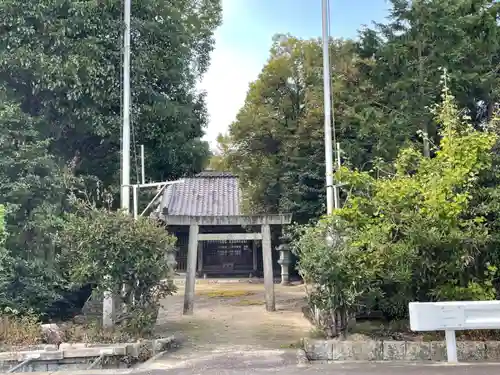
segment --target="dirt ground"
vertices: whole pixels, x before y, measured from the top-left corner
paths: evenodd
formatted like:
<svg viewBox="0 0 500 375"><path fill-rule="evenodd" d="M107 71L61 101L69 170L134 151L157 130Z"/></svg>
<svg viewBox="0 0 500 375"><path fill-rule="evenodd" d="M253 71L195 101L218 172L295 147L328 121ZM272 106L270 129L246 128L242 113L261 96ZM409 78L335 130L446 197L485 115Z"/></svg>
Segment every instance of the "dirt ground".
<svg viewBox="0 0 500 375"><path fill-rule="evenodd" d="M183 346L205 350L215 350L221 347L246 347L254 349L275 349L292 348L299 343L301 338L307 336L312 328L309 322L303 317L302 308L305 304L305 295L303 285L297 285L287 286L275 285L275 291L277 312L268 312L264 309L264 284L236 283L200 283L195 286L196 295L194 306L194 314L190 316L182 316L184 286L180 285L176 295L167 297L163 302L158 319L157 329L159 333L165 333L172 334L184 341Z"/></svg>

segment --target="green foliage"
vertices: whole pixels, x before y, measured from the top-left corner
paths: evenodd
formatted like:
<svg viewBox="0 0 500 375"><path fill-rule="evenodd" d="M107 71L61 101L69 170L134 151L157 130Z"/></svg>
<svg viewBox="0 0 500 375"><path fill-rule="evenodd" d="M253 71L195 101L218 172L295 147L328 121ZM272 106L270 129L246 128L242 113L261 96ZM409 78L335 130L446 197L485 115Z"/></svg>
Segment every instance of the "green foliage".
<svg viewBox="0 0 500 375"><path fill-rule="evenodd" d="M498 67L500 57L499 26L497 22L500 9L498 2L494 0L481 0L459 1L454 0L426 1L392 0L389 23L377 25L375 29L364 31L360 43L362 53L372 56L377 62L369 69L370 79L377 91L381 93L379 104L385 107L388 118L387 127L396 131L395 135L401 139L409 139L422 144L424 132L430 137L430 144L424 146L424 155L431 154L433 145L439 142L436 125L427 107L439 100L440 67L447 67L450 75L450 89L455 93L460 108L468 108L475 123L491 120L494 106L500 95L499 88ZM422 133L417 138L417 130Z"/></svg>
<svg viewBox="0 0 500 375"><path fill-rule="evenodd" d="M4 223L5 211L3 205L0 205L0 246L2 246L3 248L6 233L5 232L5 221Z"/></svg>
<svg viewBox="0 0 500 375"><path fill-rule="evenodd" d="M244 190L248 210L255 213L284 211L293 212L296 221L304 223L323 212L324 188L324 153L320 152L324 148L322 74L321 68L322 60L320 40L302 40L289 36L276 36L271 51L271 57L259 76L258 80L251 84L245 103L231 127L228 136L219 137L219 152L218 163L233 170L240 178ZM332 41L331 48L334 81L335 103L341 103L335 109L338 134L343 140L346 152L355 159L355 163L365 163L370 156L366 142L368 135L372 138L373 126L381 120L371 104L371 89L360 80L359 66L361 62L356 55L356 45L351 41ZM365 110L369 111L368 117L371 128L355 131L355 124L359 124L361 115ZM357 99L354 93L360 91L365 92L364 102Z"/></svg>
<svg viewBox="0 0 500 375"><path fill-rule="evenodd" d="M9 308L18 311L22 314L27 314L31 311L38 316L46 316L53 302L62 299L62 294L67 288L67 280L50 265L40 260L36 259L29 261L21 258L15 257L8 253L2 253L0 256L0 266L2 270L0 277L0 308Z"/></svg>
<svg viewBox="0 0 500 375"><path fill-rule="evenodd" d="M446 284L437 286L431 293L432 296L439 300L469 301L473 300L491 300L496 299L497 291L493 284L493 280L496 279L497 267L487 264L483 275L477 275L480 277L478 278L471 274L471 279L475 281L470 281L464 286L460 285L459 281L456 279Z"/></svg>
<svg viewBox="0 0 500 375"><path fill-rule="evenodd" d="M78 190L91 191L95 197L104 189L117 193L119 184L119 164L122 88L122 6L120 2L59 0L24 1L11 0L0 2L0 122L0 203L5 209L5 250L0 252L0 308L9 307L24 313L32 308L36 314L46 315L55 301L60 302L70 285L63 260L54 244L54 237L65 224L65 214L73 209L67 195ZM131 116L133 127L132 167L138 172L135 145L145 144L147 177L156 180L168 180L200 171L208 161L208 144L200 140L207 120L204 94L196 91L196 83L208 68L210 52L213 48L213 32L221 20L220 0L196 0L171 1L148 0L132 2L132 105Z"/></svg>
<svg viewBox="0 0 500 375"><path fill-rule="evenodd" d="M120 118L122 90L122 4L114 1L35 0L25 1L11 0L0 3L0 12L3 16L0 22L0 77L9 100L16 104L29 119L36 122L42 139L51 138L50 147L53 153L64 162L71 163L76 173L95 175L108 186L119 181ZM145 145L148 177L158 181L177 177L200 170L208 158L208 145L200 140L207 120L204 95L196 92L195 87L197 81L208 68L210 52L213 48L213 31L221 22L220 0L178 1L141 0L133 2L131 44L133 49L131 67L133 141L136 146L141 143Z"/></svg>
<svg viewBox="0 0 500 375"><path fill-rule="evenodd" d="M363 307L361 297L366 297L371 291L376 292L370 282L377 276L376 265L376 259L370 257L359 248L349 246L344 239L345 233L345 224L340 222L336 218L330 217L313 225L309 224L303 227L296 228L295 235L299 237L292 244L292 250L300 259L298 270L306 284L312 287L308 294L310 306L314 306L323 311L332 312L321 318L315 323L327 331L328 336L335 336L339 331L347 329L347 316Z"/></svg>
<svg viewBox="0 0 500 375"><path fill-rule="evenodd" d="M109 291L122 296L122 301L126 306L128 323L136 329L149 328L155 322L159 299L175 290L171 283L161 282L170 274L166 258L168 253L174 251L175 238L167 233L166 229L151 219L142 217L136 219L122 212L96 208L78 201L76 212L67 215L66 222L58 235L58 242L61 248L60 260L69 273L70 281L77 284L95 284L99 294ZM122 293L124 286L127 293Z"/></svg>
<svg viewBox="0 0 500 375"><path fill-rule="evenodd" d="M295 247L300 257L299 269L315 287L313 295L321 308L346 314L364 304L369 308L380 308L390 317L405 317L408 300L490 299L495 297L496 291L493 285L497 270L496 266L487 262L491 239L489 228L485 217L473 214L472 202L476 192L480 175L492 167L492 151L497 139L495 133L488 131L476 131L460 114L446 85L442 95L442 103L433 112L440 130L441 146L432 159L423 157L412 149L402 150L393 167L395 174L374 179L369 173L342 168L337 175L351 190L344 206L332 217L324 219L316 226L308 227L303 235L297 239ZM342 240L334 241L334 246L325 245L325 227Z"/></svg>
<svg viewBox="0 0 500 375"><path fill-rule="evenodd" d="M454 0L426 1L393 0L389 21L361 31L358 40L332 40L330 44L333 101L336 136L341 145L343 165L380 175L391 165L401 149L411 146L431 157L440 141L438 126L428 108L440 98L440 67L448 67L449 87L456 95L458 107L466 109L475 127L491 120L495 106L500 100L498 68L500 64L500 26L497 21L500 14L500 3L492 0L458 1ZM290 211L296 221L303 223L324 213L325 190L324 161L322 54L320 40L302 40L288 36L277 36L268 60L259 77L251 86L244 104L223 142L217 162L233 170L241 179L249 209L262 212Z"/></svg>
<svg viewBox="0 0 500 375"><path fill-rule="evenodd" d="M7 307L23 312L33 309L36 313L44 314L53 301L60 298L60 292L66 288L64 277L57 272L54 262L54 248L51 236L61 223L61 215L67 203L65 198L72 179L49 152L48 141L39 140L38 120L25 115L16 105L5 99L4 92L0 90L0 121L2 128L0 135L0 203L5 206L4 224L7 233L4 237L5 249L0 255L0 260L2 272L0 276L0 308Z"/></svg>

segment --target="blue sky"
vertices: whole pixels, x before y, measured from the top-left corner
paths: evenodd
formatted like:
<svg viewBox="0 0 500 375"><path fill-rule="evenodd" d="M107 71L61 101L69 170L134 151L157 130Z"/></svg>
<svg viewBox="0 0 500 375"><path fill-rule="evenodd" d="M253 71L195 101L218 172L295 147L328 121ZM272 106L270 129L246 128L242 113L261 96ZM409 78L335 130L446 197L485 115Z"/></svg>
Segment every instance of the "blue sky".
<svg viewBox="0 0 500 375"><path fill-rule="evenodd" d="M210 119L205 138L215 147L214 141L218 134L226 132L244 102L249 84L256 79L268 57L273 35L277 33L289 33L300 38L312 38L321 36L321 0L223 0L223 23L215 33L216 45L211 57L211 66L200 85L207 93L207 105ZM356 37L358 29L364 25L371 25L372 21L383 21L387 14L388 4L386 0L330 0L331 16L331 33L333 37L351 38Z"/></svg>

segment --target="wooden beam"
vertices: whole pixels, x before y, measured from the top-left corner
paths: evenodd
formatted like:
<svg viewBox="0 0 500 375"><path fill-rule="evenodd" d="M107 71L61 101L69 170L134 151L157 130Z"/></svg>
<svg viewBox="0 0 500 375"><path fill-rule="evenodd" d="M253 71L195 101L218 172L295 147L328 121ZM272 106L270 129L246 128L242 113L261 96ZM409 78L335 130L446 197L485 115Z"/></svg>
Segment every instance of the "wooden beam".
<svg viewBox="0 0 500 375"><path fill-rule="evenodd" d="M194 224L201 226L236 226L267 225L284 225L291 224L292 214L257 215L219 216L192 216L170 215L165 215L160 209L160 212L156 212L158 218L164 221L168 225L176 225L187 226Z"/></svg>
<svg viewBox="0 0 500 375"><path fill-rule="evenodd" d="M262 240L262 233L204 233L198 235L198 241L216 241L223 240L234 241L257 240Z"/></svg>

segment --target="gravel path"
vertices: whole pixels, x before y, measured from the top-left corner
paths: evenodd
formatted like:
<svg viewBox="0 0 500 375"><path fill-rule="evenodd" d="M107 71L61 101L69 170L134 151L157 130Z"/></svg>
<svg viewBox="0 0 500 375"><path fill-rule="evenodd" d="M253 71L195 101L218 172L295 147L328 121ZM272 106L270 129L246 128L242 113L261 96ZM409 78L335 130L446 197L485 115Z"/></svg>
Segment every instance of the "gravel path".
<svg viewBox="0 0 500 375"><path fill-rule="evenodd" d="M303 317L302 308L305 304L305 293L302 285L288 286L275 285L277 311L270 313L265 310L264 301L264 284L236 283L220 284L197 284L194 311L193 316L182 316L184 286L180 286L177 294L166 298L163 302L159 316L157 330L162 333L174 334L184 342L183 346L200 351L230 348L280 349L293 347L298 344L301 338L308 335L312 327L308 321Z"/></svg>

